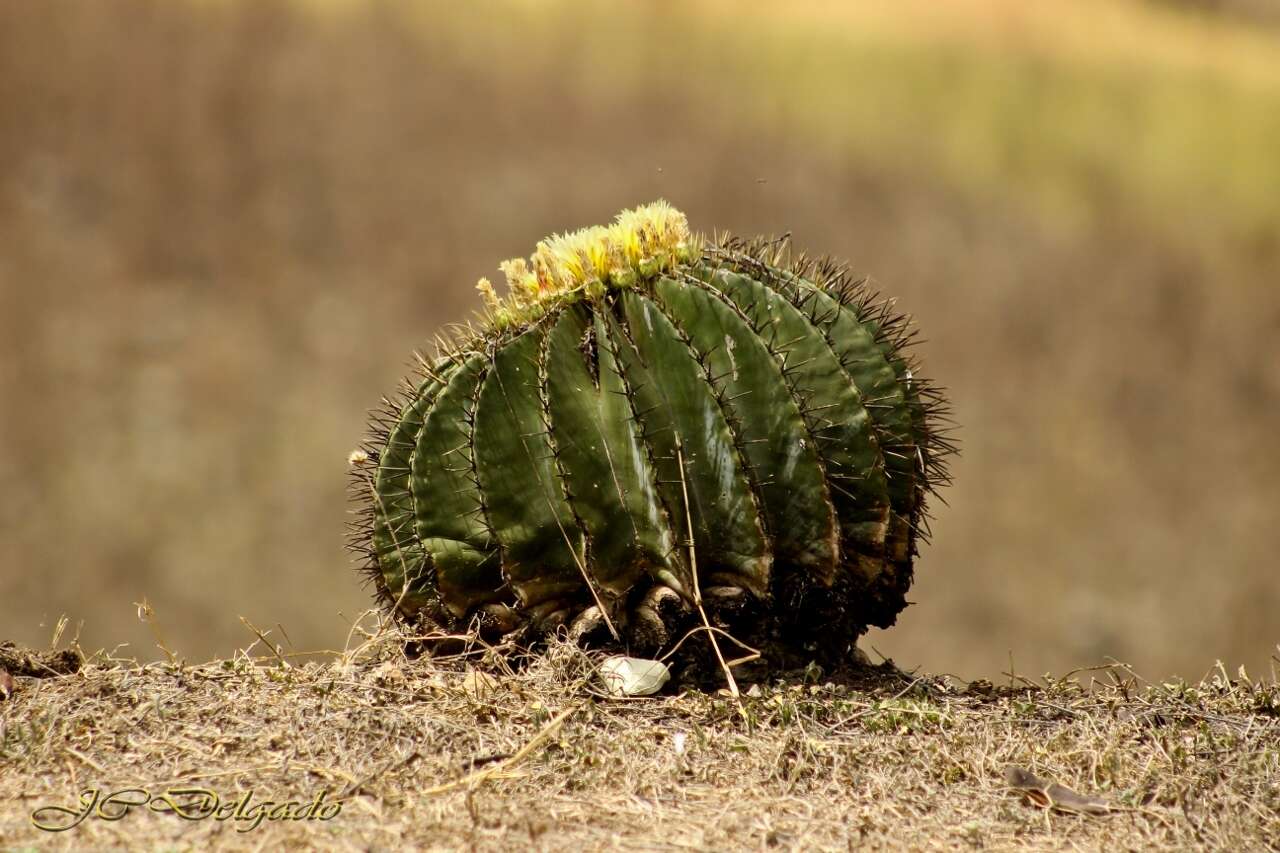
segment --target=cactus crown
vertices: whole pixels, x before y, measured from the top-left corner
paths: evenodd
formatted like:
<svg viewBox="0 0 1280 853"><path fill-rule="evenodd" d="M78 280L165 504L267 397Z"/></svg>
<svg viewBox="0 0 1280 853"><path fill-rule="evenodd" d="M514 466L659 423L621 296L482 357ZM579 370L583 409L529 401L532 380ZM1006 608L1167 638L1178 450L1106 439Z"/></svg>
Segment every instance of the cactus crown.
<svg viewBox="0 0 1280 853"><path fill-rule="evenodd" d="M529 259L513 258L498 265L506 279L509 295L505 300L499 297L488 278L481 278L476 287L485 301L486 322L499 329L531 322L555 304L572 300L573 295L599 295L609 288L624 288L672 269L679 262L692 260L701 252L701 239L690 233L686 216L663 199L619 213L611 225L589 227L539 241Z"/></svg>

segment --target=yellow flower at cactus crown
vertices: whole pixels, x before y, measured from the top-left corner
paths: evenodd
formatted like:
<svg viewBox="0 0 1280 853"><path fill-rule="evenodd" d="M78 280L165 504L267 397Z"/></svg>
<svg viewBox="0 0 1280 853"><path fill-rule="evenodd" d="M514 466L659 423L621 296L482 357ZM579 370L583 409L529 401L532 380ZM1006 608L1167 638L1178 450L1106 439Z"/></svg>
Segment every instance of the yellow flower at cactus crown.
<svg viewBox="0 0 1280 853"><path fill-rule="evenodd" d="M486 277L477 283L489 321L499 328L534 320L551 305L576 295L599 296L607 289L627 287L672 269L679 262L688 262L701 253L701 238L690 233L686 216L663 200L618 213L612 225L588 227L540 241L529 259L517 258L500 263L510 295L503 301Z"/></svg>

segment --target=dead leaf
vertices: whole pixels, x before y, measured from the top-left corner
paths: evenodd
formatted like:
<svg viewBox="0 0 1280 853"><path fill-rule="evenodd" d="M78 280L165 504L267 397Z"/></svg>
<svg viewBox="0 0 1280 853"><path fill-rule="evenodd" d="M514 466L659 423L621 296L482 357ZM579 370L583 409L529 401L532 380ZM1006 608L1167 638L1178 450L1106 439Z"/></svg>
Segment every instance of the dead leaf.
<svg viewBox="0 0 1280 853"><path fill-rule="evenodd" d="M6 669L0 667L0 698L9 699L14 693L16 688L12 677Z"/></svg>
<svg viewBox="0 0 1280 853"><path fill-rule="evenodd" d="M660 661L622 656L613 656L600 663L599 672L609 694L615 696L647 696L658 692L670 678L670 672L667 666Z"/></svg>
<svg viewBox="0 0 1280 853"><path fill-rule="evenodd" d="M1081 794L1063 785L1040 778L1030 771L1014 766L1008 766L1005 771L1006 782L1012 788L1020 792L1030 801L1038 806L1062 812L1084 814L1097 816L1108 814L1113 810L1113 806L1106 800L1096 797Z"/></svg>
<svg viewBox="0 0 1280 853"><path fill-rule="evenodd" d="M406 680L405 673L396 662L388 660L376 667L372 674L375 681L384 686L391 687L398 687L403 685Z"/></svg>
<svg viewBox="0 0 1280 853"><path fill-rule="evenodd" d="M464 674L462 688L464 693L473 700L478 701L486 699L496 691L500 684L498 680L489 674L479 670L470 669Z"/></svg>

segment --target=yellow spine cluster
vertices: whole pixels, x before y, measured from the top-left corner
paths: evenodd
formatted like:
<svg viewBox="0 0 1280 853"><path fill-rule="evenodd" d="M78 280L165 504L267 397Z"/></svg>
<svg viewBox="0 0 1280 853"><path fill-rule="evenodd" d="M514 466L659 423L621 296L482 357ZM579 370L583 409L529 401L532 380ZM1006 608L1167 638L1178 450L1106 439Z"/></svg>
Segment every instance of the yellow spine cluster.
<svg viewBox="0 0 1280 853"><path fill-rule="evenodd" d="M578 291L594 297L609 288L627 287L670 270L679 262L688 262L701 253L701 241L690 232L685 214L662 200L619 213L611 225L586 228L540 241L529 259L512 259L499 264L508 284L509 297L502 301L486 277L477 284L492 323L500 327L537 318L552 304Z"/></svg>

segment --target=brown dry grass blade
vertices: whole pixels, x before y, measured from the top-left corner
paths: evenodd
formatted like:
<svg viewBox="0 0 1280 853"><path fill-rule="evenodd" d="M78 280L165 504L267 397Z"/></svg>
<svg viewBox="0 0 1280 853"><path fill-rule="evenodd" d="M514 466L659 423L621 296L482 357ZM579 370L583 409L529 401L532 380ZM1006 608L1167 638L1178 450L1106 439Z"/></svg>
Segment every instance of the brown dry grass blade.
<svg viewBox="0 0 1280 853"><path fill-rule="evenodd" d="M1004 772L1007 784L1038 806L1064 812L1099 816L1113 812L1113 806L1104 799L1081 794L1061 784L1042 779L1026 769L1010 765Z"/></svg>

